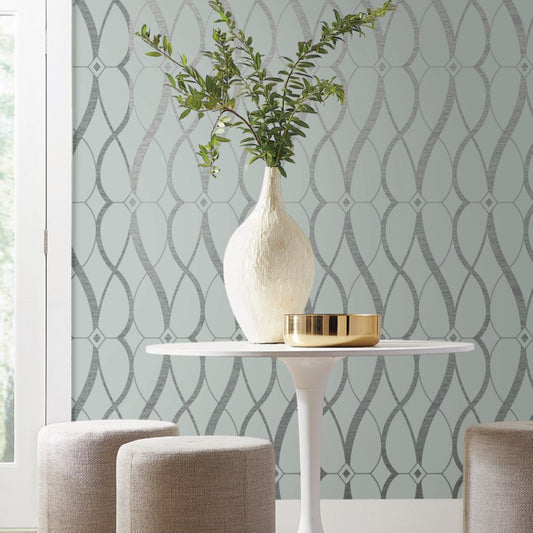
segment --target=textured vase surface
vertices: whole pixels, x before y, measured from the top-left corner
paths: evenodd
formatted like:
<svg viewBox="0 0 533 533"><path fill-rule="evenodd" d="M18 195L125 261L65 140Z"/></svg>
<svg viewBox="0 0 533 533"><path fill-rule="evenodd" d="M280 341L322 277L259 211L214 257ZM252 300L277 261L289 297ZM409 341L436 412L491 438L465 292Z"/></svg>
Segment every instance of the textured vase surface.
<svg viewBox="0 0 533 533"><path fill-rule="evenodd" d="M224 257L224 281L228 297L233 313L243 332L250 342L263 343L283 342L284 315L288 313L303 313L312 287L314 276L314 256L308 238L289 215L283 202L279 169L266 167L263 184L258 202L246 220L238 227L229 240Z"/></svg>

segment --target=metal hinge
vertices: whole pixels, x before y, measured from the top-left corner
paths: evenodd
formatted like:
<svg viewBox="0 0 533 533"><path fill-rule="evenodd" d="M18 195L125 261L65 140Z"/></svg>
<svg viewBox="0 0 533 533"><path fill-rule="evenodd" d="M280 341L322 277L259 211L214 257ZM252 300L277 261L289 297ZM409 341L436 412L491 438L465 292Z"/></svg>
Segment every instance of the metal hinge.
<svg viewBox="0 0 533 533"><path fill-rule="evenodd" d="M44 255L47 255L48 253L48 231L45 227L44 232Z"/></svg>

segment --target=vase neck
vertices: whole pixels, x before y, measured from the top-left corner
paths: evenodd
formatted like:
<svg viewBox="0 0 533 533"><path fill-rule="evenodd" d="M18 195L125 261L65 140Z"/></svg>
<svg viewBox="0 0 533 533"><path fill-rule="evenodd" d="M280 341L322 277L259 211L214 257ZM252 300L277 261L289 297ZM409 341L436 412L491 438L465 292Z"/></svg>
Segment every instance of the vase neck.
<svg viewBox="0 0 533 533"><path fill-rule="evenodd" d="M281 178L279 170L277 167L266 167L265 169L263 182L261 192L258 201L258 205L268 205L269 209L278 208L285 208L282 195Z"/></svg>

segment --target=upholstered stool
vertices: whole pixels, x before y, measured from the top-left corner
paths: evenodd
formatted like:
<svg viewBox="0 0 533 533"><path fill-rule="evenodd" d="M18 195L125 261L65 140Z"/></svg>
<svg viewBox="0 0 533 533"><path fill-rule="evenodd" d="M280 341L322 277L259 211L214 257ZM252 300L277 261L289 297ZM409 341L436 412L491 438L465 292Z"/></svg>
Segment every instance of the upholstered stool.
<svg viewBox="0 0 533 533"><path fill-rule="evenodd" d="M117 452L121 445L132 440L150 437L178 435L177 427L173 423L145 420L103 420L101 421L81 421L47 425L40 430L38 440L39 482L39 533L114 533L116 526L116 507L115 503L116 487L115 469Z"/></svg>
<svg viewBox="0 0 533 533"><path fill-rule="evenodd" d="M486 423L467 427L464 437L464 483L463 494L464 516L464 533L531 533L533 529L533 422L529 421Z"/></svg>
<svg viewBox="0 0 533 533"><path fill-rule="evenodd" d="M271 442L256 438L221 436L169 437L147 439L126 444L120 448L117 458L117 533L171 532L176 533L275 533L274 451Z"/></svg>

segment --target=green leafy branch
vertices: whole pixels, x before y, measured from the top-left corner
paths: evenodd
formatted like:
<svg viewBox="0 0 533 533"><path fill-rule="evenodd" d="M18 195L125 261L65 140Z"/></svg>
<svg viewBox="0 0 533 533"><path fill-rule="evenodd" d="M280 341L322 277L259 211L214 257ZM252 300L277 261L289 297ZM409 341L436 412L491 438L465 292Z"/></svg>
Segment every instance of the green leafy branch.
<svg viewBox="0 0 533 533"><path fill-rule="evenodd" d="M181 110L180 119L185 119L193 110L200 119L208 112L216 113L216 117L207 144L199 146L200 166L209 168L211 175L216 176L220 169L216 166L220 145L231 141L225 136L227 129L236 128L243 134L240 143L250 156L249 164L261 158L269 167L277 167L285 177L284 163L294 163L294 142L297 137L305 137L304 130L309 128L304 116L316 113L312 103L323 103L333 96L343 105L345 98L344 87L333 78L323 79L313 74L318 68L316 61L326 55L348 36L357 33L362 37L365 29L374 29L375 21L395 9L395 4L389 0L379 8L343 16L334 9L334 21L321 23L321 35L317 41L310 40L298 42L295 58L283 57L284 67L272 76L263 65L263 55L255 50L252 37L246 35L237 26L230 11L226 10L220 0L210 0L209 5L218 16L212 34L214 49L202 53L211 63L211 72L203 76L194 66L190 66L185 55L174 57L172 45L166 36L158 34L152 36L146 25L137 33L152 50L146 54L155 57L164 56L178 67L177 75L165 74Z"/></svg>

